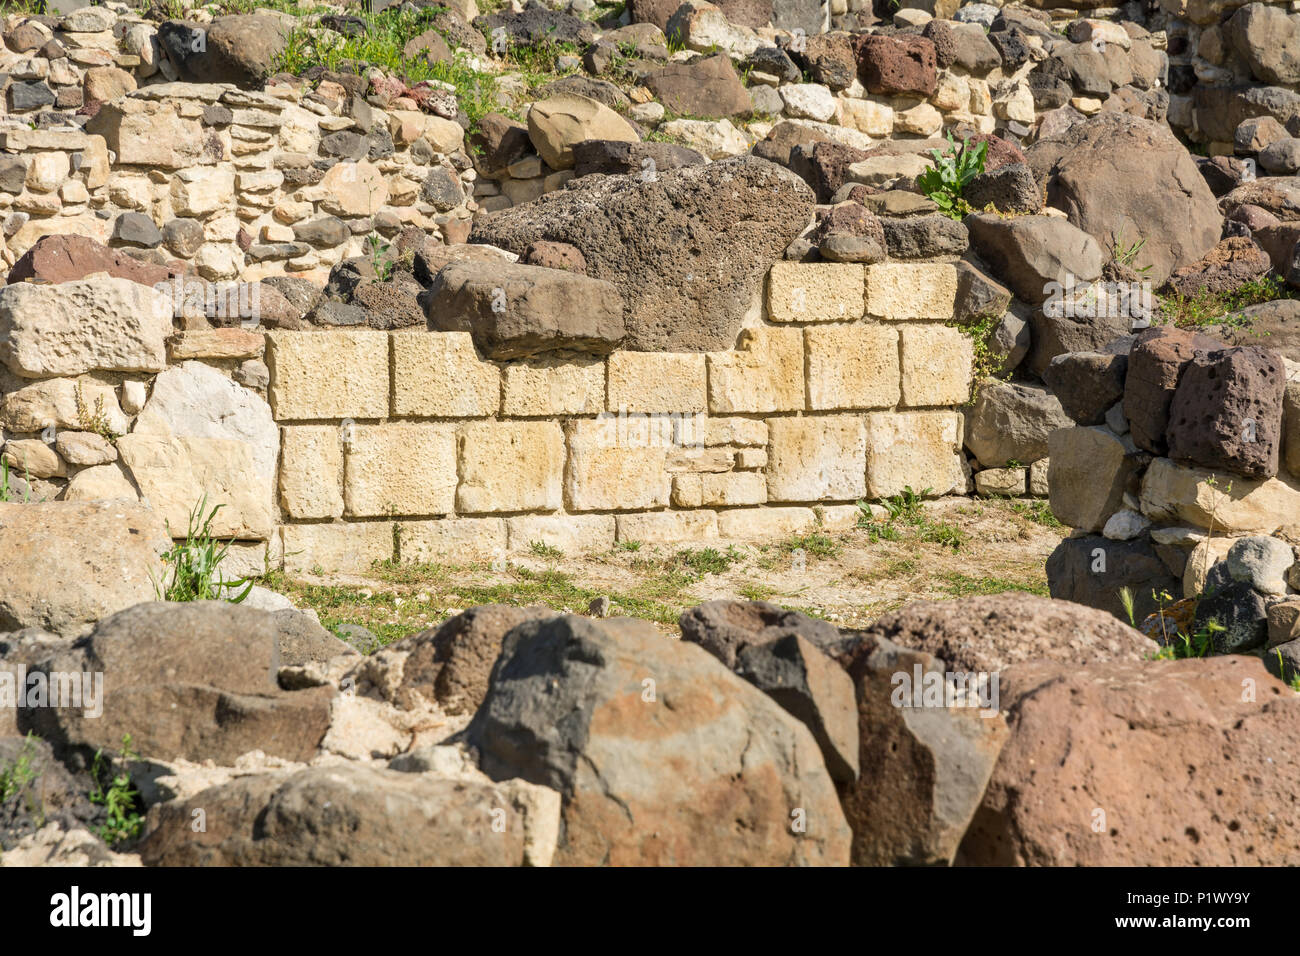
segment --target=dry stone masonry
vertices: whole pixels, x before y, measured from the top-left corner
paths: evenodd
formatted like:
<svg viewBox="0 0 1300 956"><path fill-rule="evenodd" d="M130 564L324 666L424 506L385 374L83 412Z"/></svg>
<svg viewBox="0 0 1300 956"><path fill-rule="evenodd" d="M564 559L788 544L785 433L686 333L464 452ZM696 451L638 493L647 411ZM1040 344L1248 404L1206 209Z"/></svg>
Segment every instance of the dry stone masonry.
<svg viewBox="0 0 1300 956"><path fill-rule="evenodd" d="M1300 17L1289 3L1177 0L1139 4L828 0L449 0L225 7L61 1L63 9L4 14L0 41L0 866L1293 865L1299 862L1300 707ZM932 516L948 506L987 525L989 546L944 551L945 601L877 591L859 627L730 594L724 577L654 621L612 616L612 599L533 598L528 554L615 567L610 552L726 559L819 540L865 550L915 531L918 551L890 565L917 570L939 548ZM495 604L430 609L417 627L372 632L314 602L323 591L399 602L391 578L489 570ZM61 690L70 676L108 679L98 703L26 696L30 681ZM1031 523L1037 595L999 576ZM221 563L215 583L160 588L178 565ZM130 781L124 821L101 792L113 779Z"/></svg>

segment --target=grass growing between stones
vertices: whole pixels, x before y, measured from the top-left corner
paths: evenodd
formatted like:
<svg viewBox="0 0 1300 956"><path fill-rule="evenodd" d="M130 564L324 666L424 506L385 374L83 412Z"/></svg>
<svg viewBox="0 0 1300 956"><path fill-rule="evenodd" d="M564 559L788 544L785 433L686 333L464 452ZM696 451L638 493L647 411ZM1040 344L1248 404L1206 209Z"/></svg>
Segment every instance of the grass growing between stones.
<svg viewBox="0 0 1300 956"><path fill-rule="evenodd" d="M409 86L424 81L443 82L453 87L460 107L474 125L485 114L495 109L495 77L472 69L463 53L449 61L430 62L424 56L406 57L402 49L409 40L433 27L429 13L391 9L372 16L361 16L368 26L364 34L353 37L339 37L304 24L292 30L284 50L275 60L275 69L299 75L312 66L322 66L331 71L342 72L363 62L402 77Z"/></svg>
<svg viewBox="0 0 1300 956"><path fill-rule="evenodd" d="M218 504L207 510L207 497L205 494L191 509L185 540L175 542L161 557L166 568L162 581L154 582L158 600L179 602L227 599L231 603L241 603L254 585L250 578L223 581L219 571L220 565L227 558L230 542L220 543L212 533L212 524L222 505Z"/></svg>
<svg viewBox="0 0 1300 956"><path fill-rule="evenodd" d="M1202 292L1193 296L1171 295L1164 297L1161 302L1162 324L1171 324L1181 328L1197 328L1208 325L1225 325L1231 327L1250 328L1250 319L1241 313L1246 308L1274 300L1300 298L1300 293L1290 289L1277 276L1269 275L1245 283L1234 290L1222 293Z"/></svg>
<svg viewBox="0 0 1300 956"><path fill-rule="evenodd" d="M764 543L702 543L676 546L627 541L598 552L573 553L544 546L513 557L505 564L473 563L377 564L363 575L271 574L259 582L288 596L297 606L316 610L326 629L360 624L385 644L426 629L476 604L544 605L560 612L585 614L595 598L609 598L611 615L631 615L649 620L672 636L682 610L716 598L764 600L845 626L864 626L881 614L915 600L940 600L1006 591L1046 594L1044 562L1066 531L1038 520L1036 502L954 499L927 503L914 494L894 503L898 516L842 532L818 531Z"/></svg>
<svg viewBox="0 0 1300 956"><path fill-rule="evenodd" d="M964 597L976 595L988 595L1014 591L1019 591L1048 597L1048 589L1046 583L1022 578L1018 579L987 575L977 577L958 572L948 572L940 577L944 582L944 590L953 597Z"/></svg>

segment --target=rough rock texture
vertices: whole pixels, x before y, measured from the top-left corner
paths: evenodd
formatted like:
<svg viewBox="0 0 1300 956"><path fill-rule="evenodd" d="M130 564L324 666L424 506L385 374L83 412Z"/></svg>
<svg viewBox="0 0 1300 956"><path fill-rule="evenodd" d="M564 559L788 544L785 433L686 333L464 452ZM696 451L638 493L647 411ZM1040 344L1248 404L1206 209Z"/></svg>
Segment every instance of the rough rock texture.
<svg viewBox="0 0 1300 956"><path fill-rule="evenodd" d="M1064 539L1047 559L1046 570L1050 593L1053 598L1073 602L1106 612L1121 620L1128 620L1120 594L1121 589L1127 588L1133 593L1134 620L1141 620L1158 609L1160 603L1154 595L1166 590L1173 598L1182 593L1182 581L1172 573L1145 536L1124 542L1097 535Z"/></svg>
<svg viewBox="0 0 1300 956"><path fill-rule="evenodd" d="M1060 402L1062 409L1076 423L1082 425L1099 425L1104 422L1107 411L1123 398L1128 358L1122 354L1086 351L1061 354L1053 359L1043 374L1043 380Z"/></svg>
<svg viewBox="0 0 1300 956"><path fill-rule="evenodd" d="M975 209L983 210L991 203L997 211L1036 214L1043 208L1042 192L1030 167L1023 163L1010 163L976 176L963 191L963 198Z"/></svg>
<svg viewBox="0 0 1300 956"><path fill-rule="evenodd" d="M1166 436L1171 459L1214 469L1226 469L1253 478L1269 478L1278 473L1282 435L1282 408L1286 371L1281 354L1265 348L1234 348L1208 352L1198 352L1185 367L1170 407Z"/></svg>
<svg viewBox="0 0 1300 956"><path fill-rule="evenodd" d="M645 178L657 175L659 171L691 165L705 165L706 158L694 150L676 144L657 142L628 142L616 140L589 140L573 146L575 176L581 177L593 173L602 173L608 175L630 174Z"/></svg>
<svg viewBox="0 0 1300 956"><path fill-rule="evenodd" d="M1292 807L1300 780L1300 763L1294 752L1300 729L1300 699L1267 673L1260 662L1243 656L1163 662L1116 662L1085 667L1039 662L1012 667L1003 675L1002 696L1010 731L981 806L962 843L957 863L981 865L1293 865L1300 861L1300 816L1261 808Z"/></svg>
<svg viewBox="0 0 1300 956"><path fill-rule="evenodd" d="M1256 2L1243 5L1222 24L1223 42L1230 45L1245 61L1254 76L1265 83L1288 85L1300 83L1300 27L1293 16L1280 9Z"/></svg>
<svg viewBox="0 0 1300 956"><path fill-rule="evenodd" d="M1072 423L1055 395L1040 385L991 379L980 384L973 405L966 412L965 446L984 467L1002 467L1012 460L1028 464L1048 456L1048 437L1055 429L1067 427Z"/></svg>
<svg viewBox="0 0 1300 956"><path fill-rule="evenodd" d="M162 579L163 565L159 557L171 544L160 517L145 506L121 501L0 504L0 552L4 557L4 583L0 590L0 631L32 627L73 635L101 618L155 597L154 582Z"/></svg>
<svg viewBox="0 0 1300 956"><path fill-rule="evenodd" d="M819 203L831 203L839 189L844 185L846 176L851 165L868 157L866 151L840 143L828 142L795 143L789 151L788 166L813 188Z"/></svg>
<svg viewBox="0 0 1300 956"><path fill-rule="evenodd" d="M916 94L928 97L934 94L937 80L934 42L921 36L903 36L893 37L858 34L853 37L855 52L858 58L858 77L868 91L875 94Z"/></svg>
<svg viewBox="0 0 1300 956"><path fill-rule="evenodd" d="M409 705L406 695L415 693L436 701L449 714L472 714L482 702L488 690L488 680L506 634L512 628L526 621L552 617L554 613L543 607L515 607L504 605L485 605L472 608L451 618L436 628L425 630L388 646L388 650L409 652L403 665L401 681L395 692L400 704Z"/></svg>
<svg viewBox="0 0 1300 956"><path fill-rule="evenodd" d="M1221 241L1199 260L1175 270L1168 279L1168 287L1173 292L1186 297L1191 297L1203 292L1218 293L1232 291L1248 281L1259 278L1271 269L1270 257L1251 239L1244 236L1233 236Z"/></svg>
<svg viewBox="0 0 1300 956"><path fill-rule="evenodd" d="M887 639L900 646L933 654L957 670L995 672L1013 665L1040 659L1075 665L1144 660L1158 649L1155 642L1105 612L1075 603L1020 593L1009 593L944 601L917 601L877 619L864 633Z"/></svg>
<svg viewBox="0 0 1300 956"><path fill-rule="evenodd" d="M145 262L108 247L88 237L73 235L49 235L39 239L15 262L8 275L8 284L30 280L45 283L58 283L78 280L95 273L105 273L115 278L124 278L150 286L167 281L171 271L166 267Z"/></svg>
<svg viewBox="0 0 1300 956"><path fill-rule="evenodd" d="M13 284L0 289L0 359L13 373L25 377L71 376L94 370L160 372L167 364L165 341L172 329L173 302L170 296L127 279L94 276L57 285Z"/></svg>
<svg viewBox="0 0 1300 956"><path fill-rule="evenodd" d="M525 205L500 212L476 222L470 239L522 254L530 243L542 239L571 243L584 254L588 276L613 282L624 298L628 349L648 351L705 351L733 348L741 321L769 268L811 219L813 193L795 175L758 158L741 157L661 172L654 183L619 177L588 177Z"/></svg>
<svg viewBox="0 0 1300 956"><path fill-rule="evenodd" d="M273 614L222 602L140 604L102 619L86 639L48 659L40 668L46 672L107 674L101 716L76 705L33 709L26 719L37 735L58 742L71 758L88 760L96 749L116 750L127 732L141 756L199 761L209 759L228 766L251 749L295 761L310 760L327 729L334 688L323 686L287 693L275 681L280 664L278 622Z"/></svg>
<svg viewBox="0 0 1300 956"><path fill-rule="evenodd" d="M1005 725L991 697L985 710L974 700L952 706L914 705L915 678L950 669L943 661L926 652L906 649L871 634L849 641L836 658L853 679L857 699L860 743L860 778L855 785L842 789L843 809L853 831L852 861L856 865L942 865L950 862L980 800L1007 734Z"/></svg>
<svg viewBox="0 0 1300 956"><path fill-rule="evenodd" d="M1156 454L1164 454L1167 449L1165 432L1168 425L1170 408L1181 374L1197 350L1217 350L1222 344L1208 336L1168 326L1163 326L1139 332L1130 352L1123 402L1133 441L1139 447Z"/></svg>
<svg viewBox="0 0 1300 956"><path fill-rule="evenodd" d="M1296 561L1292 546L1279 539L1262 536L1238 538L1230 548L1226 560L1227 571L1232 580L1247 583L1262 594L1281 596L1287 593L1286 573Z"/></svg>
<svg viewBox="0 0 1300 956"><path fill-rule="evenodd" d="M1122 507L1125 493L1136 493L1138 477L1147 458L1137 450L1126 436L1117 436L1106 427L1079 426L1058 429L1049 436L1048 444L1050 459L1048 474L1051 508L1058 519L1072 527L1092 531L1100 531L1108 518Z"/></svg>
<svg viewBox="0 0 1300 956"><path fill-rule="evenodd" d="M1207 333L1229 345L1240 346L1254 345L1276 350L1291 362L1300 363L1300 300L1280 299L1248 307L1223 319L1225 323L1207 326Z"/></svg>
<svg viewBox="0 0 1300 956"><path fill-rule="evenodd" d="M520 358L555 349L571 349L602 354L612 351L624 340L623 301L613 284L567 271L512 263L487 264L451 263L439 272L431 288L420 296L431 331L463 331L471 333L478 349L490 358Z"/></svg>
<svg viewBox="0 0 1300 956"><path fill-rule="evenodd" d="M809 728L818 742L833 780L849 783L857 778L858 742L853 687L841 668L826 656L843 641L841 633L832 625L766 602L721 599L707 602L683 612L679 621L684 641L700 645L745 679L759 687Z"/></svg>
<svg viewBox="0 0 1300 956"><path fill-rule="evenodd" d="M1100 282L1093 285L1076 288L1032 311L1029 316L1032 344L1025 363L1029 370L1041 377L1046 375L1051 363L1062 355L1074 352L1111 351L1129 336L1137 318L1129 312L1140 307L1141 300L1123 299L1118 289L1113 298L1107 287L1115 288L1111 283Z"/></svg>
<svg viewBox="0 0 1300 956"><path fill-rule="evenodd" d="M842 637L839 630L832 625L763 601L742 602L725 598L702 603L683 612L679 619L683 642L697 643L732 670L736 669L740 654L746 647L764 645L776 640L796 635L825 650L836 645Z"/></svg>
<svg viewBox="0 0 1300 956"><path fill-rule="evenodd" d="M249 445L257 474L269 487L274 477L279 453L279 434L269 406L256 392L239 386L217 370L198 361L186 361L163 372L154 379L149 399L137 418L133 432L232 439Z"/></svg>
<svg viewBox="0 0 1300 956"><path fill-rule="evenodd" d="M525 44L540 44L548 41L569 42L585 45L592 42L594 35L591 25L578 17L540 5L531 5L518 12L508 10L486 16L475 17L472 22L474 27L489 34L499 27L503 28L506 36L512 41Z"/></svg>
<svg viewBox="0 0 1300 956"><path fill-rule="evenodd" d="M614 619L596 623L584 618L565 616L521 624L508 634L487 695L466 732L468 742L480 750L482 769L496 780L516 776L561 792L563 833L555 858L556 865L847 864L850 832L810 731L755 687L738 678L702 649L668 640L643 621Z"/></svg>
<svg viewBox="0 0 1300 956"><path fill-rule="evenodd" d="M280 17L272 14L244 14L217 17L204 27L178 21L168 21L159 27L158 41L161 52L176 68L183 80L202 83L233 83L246 88L260 83L272 70L275 58L284 48L289 32Z"/></svg>
<svg viewBox="0 0 1300 956"><path fill-rule="evenodd" d="M0 791L0 836L0 860L6 865L16 865L10 858L15 843L36 833L48 823L67 830L98 823L99 809L88 800L89 778L74 776L58 761L49 743L34 737L18 736L15 728L0 733L0 765L5 775L5 785Z"/></svg>
<svg viewBox="0 0 1300 956"><path fill-rule="evenodd" d="M1212 471L1179 465L1166 458L1156 458L1143 474L1140 492L1142 512L1155 520L1208 528L1213 520L1215 528L1229 533L1238 532L1272 534L1285 524L1293 523L1293 516L1300 513L1300 484L1276 478L1253 480L1238 476L1232 479L1230 488L1225 476Z"/></svg>
<svg viewBox="0 0 1300 956"><path fill-rule="evenodd" d="M637 142L639 138L630 124L607 106L587 97L570 94L563 94L534 103L528 113L528 127L530 139L547 165L553 169L568 169L574 166L574 148L577 143L592 139Z"/></svg>
<svg viewBox="0 0 1300 956"><path fill-rule="evenodd" d="M691 117L716 118L748 115L754 107L751 98L726 53L698 59L690 63L671 63L645 77L645 84L666 109L678 115Z"/></svg>
<svg viewBox="0 0 1300 956"><path fill-rule="evenodd" d="M983 319L994 319L1003 315L1011 304L1012 294L1005 286L969 262L961 261L956 264L958 272L958 282L956 300L954 306L954 318L963 324L976 324Z"/></svg>
<svg viewBox="0 0 1300 956"><path fill-rule="evenodd" d="M1072 279L1080 283L1087 283L1101 277L1104 257L1096 240L1067 221L1047 216L1026 216L1003 219L991 214L974 214L965 218L972 247L982 256L1020 299L1035 305L1043 302Z"/></svg>
<svg viewBox="0 0 1300 956"><path fill-rule="evenodd" d="M844 670L820 649L795 633L761 645L749 645L739 653L737 673L763 691L809 729L821 750L829 775L837 782L852 783L858 776L858 731L853 685Z"/></svg>
<svg viewBox="0 0 1300 956"><path fill-rule="evenodd" d="M519 260L520 264L540 266L546 268L563 270L582 275L586 273L585 259L577 248L566 243L558 243L542 240L529 245Z"/></svg>
<svg viewBox="0 0 1300 956"><path fill-rule="evenodd" d="M512 805L507 787L362 765L345 765L240 777L190 797L151 807L139 852L149 866L517 866L524 862L525 828L507 812L504 828L493 827L499 811ZM204 809L206 828L196 834L191 826L195 809Z"/></svg>
<svg viewBox="0 0 1300 956"><path fill-rule="evenodd" d="M0 867L78 867L139 867L141 863L138 855L131 853L113 853L100 838L83 827L77 826L67 829L56 822L46 824L36 832L24 837L6 850L0 860Z"/></svg>
<svg viewBox="0 0 1300 956"><path fill-rule="evenodd" d="M1065 211L1071 222L1090 234L1107 250L1119 242L1132 243L1141 238L1147 240L1138 257L1140 266L1150 265L1149 278L1159 285L1177 268L1191 264L1209 251L1221 238L1222 217L1218 205L1192 159L1167 126L1123 113L1103 111L1053 138L1037 142L1029 151L1029 160L1039 180L1046 183L1048 204Z"/></svg>
<svg viewBox="0 0 1300 956"><path fill-rule="evenodd" d="M1221 564L1210 568L1206 592L1197 604L1192 627L1193 634L1209 630L1213 653L1221 654L1236 654L1262 647L1267 641L1267 603L1265 597L1255 590L1247 582L1230 580L1220 586L1217 581ZM1210 629L1211 621L1217 627Z"/></svg>

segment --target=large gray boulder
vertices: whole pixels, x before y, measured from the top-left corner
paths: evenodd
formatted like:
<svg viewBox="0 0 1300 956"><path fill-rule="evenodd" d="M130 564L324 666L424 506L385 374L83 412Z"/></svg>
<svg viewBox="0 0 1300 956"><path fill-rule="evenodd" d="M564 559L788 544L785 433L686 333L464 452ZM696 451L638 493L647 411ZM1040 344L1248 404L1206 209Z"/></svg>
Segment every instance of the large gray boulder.
<svg viewBox="0 0 1300 956"><path fill-rule="evenodd" d="M436 276L431 288L419 295L431 331L469 331L478 349L488 358L515 359L559 349L606 354L618 347L625 335L623 301L613 283L563 270L512 263L455 262L444 267Z"/></svg>
<svg viewBox="0 0 1300 956"><path fill-rule="evenodd" d="M645 622L629 619L593 620L569 615L521 623L507 634L485 698L466 732L467 743L479 750L481 768L496 781L516 776L562 793L562 835L554 857L556 865L842 865L848 862L849 832L832 783L810 731L765 694L738 677L702 649L667 638Z"/></svg>
<svg viewBox="0 0 1300 956"><path fill-rule="evenodd" d="M987 212L967 216L964 220L972 247L1021 300L1037 306L1075 284L1087 284L1100 277L1106 257L1097 241L1074 225L1058 218L1046 216L1020 216L1005 219Z"/></svg>
<svg viewBox="0 0 1300 956"><path fill-rule="evenodd" d="M852 783L858 776L859 738L853 685L844 670L820 649L795 634L760 645L746 647L740 654L737 673L763 691L809 729L818 743L830 775L837 783Z"/></svg>
<svg viewBox="0 0 1300 956"><path fill-rule="evenodd" d="M1032 384L989 379L979 385L973 405L966 412L965 446L985 468L1003 467L1013 461L1026 465L1048 456L1048 437L1055 430L1072 424L1055 395L1042 386Z"/></svg>
<svg viewBox="0 0 1300 956"><path fill-rule="evenodd" d="M1126 587L1133 595L1134 619L1139 622L1160 608L1156 595L1166 591L1174 600L1182 596L1181 582L1159 557L1148 538L1142 537L1127 541L1116 541L1099 535L1064 539L1049 557L1046 566L1050 594L1054 598L1107 612L1122 621L1128 618L1119 592Z"/></svg>
<svg viewBox="0 0 1300 956"><path fill-rule="evenodd" d="M767 602L724 600L708 601L683 613L679 620L683 641L699 644L738 674L765 692L811 730L825 758L828 771L837 782L853 782L858 774L858 731L852 684L842 668L827 656L845 639L833 625Z"/></svg>
<svg viewBox="0 0 1300 956"><path fill-rule="evenodd" d="M1094 237L1104 250L1145 240L1135 264L1151 267L1144 277L1159 286L1177 268L1191 264L1210 250L1221 238L1222 217L1214 197L1191 156L1167 126L1124 113L1105 111L1072 126L1059 136L1040 141L1028 150L1029 162L1040 182L1046 183L1048 204L1066 212L1070 221Z"/></svg>
<svg viewBox="0 0 1300 956"><path fill-rule="evenodd" d="M325 686L290 692L282 690L276 680L282 662L279 645L281 624L274 614L223 602L168 603L151 601L102 619L88 637L52 654L35 669L47 674L104 674L103 695L97 706L85 696L58 706L31 708L20 719L20 730L32 730L66 750L65 760L88 760L96 750L116 751L128 733L134 750L143 756L169 760L213 761L230 767L239 756L253 750L301 763L312 758L328 727L334 688Z"/></svg>
<svg viewBox="0 0 1300 956"><path fill-rule="evenodd" d="M191 797L157 805L150 810L140 852L145 864L153 866L516 866L524 863L526 831L514 810L507 786L355 764L240 777L207 789ZM197 811L203 810L204 828L196 832L192 826Z"/></svg>
<svg viewBox="0 0 1300 956"><path fill-rule="evenodd" d="M905 648L873 633L848 642L836 657L853 681L858 708L860 777L841 791L845 814L853 831L852 861L856 865L944 865L950 863L984 793L1007 734L992 679L979 683L979 693L949 702L947 692L932 700L923 695L927 684L944 689L951 666L931 653Z"/></svg>
<svg viewBox="0 0 1300 956"><path fill-rule="evenodd" d="M1224 38L1249 67L1251 73L1258 79L1266 83L1293 85L1300 82L1300 19L1277 7L1256 1L1239 8L1222 26Z"/></svg>
<svg viewBox="0 0 1300 956"><path fill-rule="evenodd" d="M611 281L623 297L628 349L647 351L707 351L733 348L743 317L751 306L769 268L810 221L814 202L811 190L794 174L759 158L743 156L708 164L661 171L649 182L638 176L584 177L533 202L495 213L475 223L470 242L491 244L520 255L538 239L569 243L583 252L589 278Z"/></svg>
<svg viewBox="0 0 1300 956"><path fill-rule="evenodd" d="M1121 661L1144 661L1159 648L1150 638L1106 613L1080 604L1016 592L951 600L915 602L877 619L866 632L905 647L938 655L955 669L992 673L1030 660L1050 660L1076 665Z"/></svg>
<svg viewBox="0 0 1300 956"><path fill-rule="evenodd" d="M175 66L182 80L203 83L233 83L243 87L257 86L274 70L276 58L285 48L290 32L282 17L268 13L219 16L205 26L189 21L166 21L158 28L158 42L163 55Z"/></svg>
<svg viewBox="0 0 1300 956"><path fill-rule="evenodd" d="M1048 477L1051 510L1060 521L1072 527L1092 531L1101 531L1109 518L1123 507L1126 493L1136 495L1142 469L1151 457L1140 453L1128 436L1117 436L1107 428L1076 426L1057 429L1048 436L1049 461Z"/></svg>
<svg viewBox="0 0 1300 956"><path fill-rule="evenodd" d="M840 630L831 624L768 602L719 599L705 602L684 612L678 619L683 641L698 644L732 670L736 668L740 654L748 647L761 645L790 636L798 636L826 651L841 640Z"/></svg>

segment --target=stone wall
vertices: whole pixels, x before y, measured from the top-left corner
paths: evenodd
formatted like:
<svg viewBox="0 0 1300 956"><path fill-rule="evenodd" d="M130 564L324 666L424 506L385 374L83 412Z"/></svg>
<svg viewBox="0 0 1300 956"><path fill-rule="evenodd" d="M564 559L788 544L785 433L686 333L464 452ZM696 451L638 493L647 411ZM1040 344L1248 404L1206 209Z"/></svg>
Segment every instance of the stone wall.
<svg viewBox="0 0 1300 956"><path fill-rule="evenodd" d="M492 559L540 542L572 551L610 548L617 539L651 543L767 537L854 526L860 512L854 502L897 494L906 486L936 494L965 493L968 481L961 445L961 413L971 388L971 340L943 322L952 316L957 270L948 263L883 265L777 263L769 274L765 303L755 308L735 350L709 353L614 352L610 355L493 362L479 359L469 333L415 331L271 332L267 337L269 399L282 439L278 492L286 566L293 568L357 569L377 560Z"/></svg>
<svg viewBox="0 0 1300 956"><path fill-rule="evenodd" d="M59 132L61 140L14 140L0 169L0 207L15 255L39 232L27 220L62 219L56 229L138 245L153 241L214 279L308 270L356 253L370 230L390 237L408 223L460 237L471 213L529 201L573 178L573 156L548 150L529 109L527 85L517 73L497 76L497 91L519 110L523 123L502 116L475 150L466 150L454 105L446 116L417 92L372 88L369 76L337 77L314 85L278 73L261 95L207 82L176 86L190 64L168 52L176 37L123 5L112 4L54 17L8 16L1 55L5 118L20 132ZM678 10L662 24L636 23L605 33L583 59L583 69L551 83L536 99L579 93L604 110L577 118L595 138L635 140L646 135L688 145L710 159L746 152L784 122L803 127L810 136L865 150L886 140L913 142L848 179L873 185L918 173L930 138L950 129L998 134L1025 146L1105 108L1162 119L1213 154L1253 156L1300 128L1300 75L1269 49L1289 47L1294 26L1286 3L1167 2L1154 13L1122 8L1028 10L995 4L912 3L896 10L868 56L848 33L812 34L730 23L718 8L699 2ZM880 25L864 2L831 10L834 31ZM174 218L186 221L158 239L140 223L117 224L122 213L142 213L161 227ZM322 20L267 13L261 23L329 32ZM103 136L121 181L104 183L103 143L76 139L76 128ZM328 170L342 159L373 165L345 183ZM1271 126L1236 143L1239 125L1264 116L1277 121ZM1279 147L1266 159L1286 173L1300 158ZM334 228L294 229L326 216L341 218L352 234ZM588 171L622 171L616 158L588 156ZM457 54L493 73L477 41ZM243 214L213 206L213 196L238 193ZM64 168L56 152L84 155L87 166ZM189 26L198 37L213 17L197 9ZM238 59L227 56L216 64L238 77ZM864 59L882 65L881 76L858 69ZM617 68L619 85L601 80Z"/></svg>
<svg viewBox="0 0 1300 956"><path fill-rule="evenodd" d="M9 30L9 38L24 28L47 44L23 54L0 48L0 68L8 71L6 114L0 121L0 214L6 243L0 255L10 267L42 234L77 234L121 248L138 257L210 280L255 280L274 275L299 275L323 283L332 264L367 251L368 236L388 242L409 226L452 242L464 241L474 207L468 195L476 175L464 150L464 130L455 120L423 111L409 98L386 98L386 110L370 104L365 94L368 80L358 76L352 90L334 82L269 84L263 93L239 88L233 83L166 82L155 61L142 60L128 39L145 30L143 45L156 44L155 25L129 21L99 7L78 11L58 22L80 28L108 24L98 33L56 30L34 20ZM80 115L56 107L67 89L102 96ZM51 82L61 68L67 85Z"/></svg>
<svg viewBox="0 0 1300 956"><path fill-rule="evenodd" d="M966 494L971 482L962 446L962 412L972 387L972 340L952 325L958 271L952 263L849 264L780 262L774 265L733 349L706 353L614 352L604 357L560 352L502 362L481 359L470 333L399 329L265 329L257 326L174 329L172 295L142 283L101 274L56 284L16 283L1 290L0 421L12 500L146 498L180 537L198 500L221 505L211 531L236 541L233 567L260 569L265 562L295 569L359 570L375 560L494 559L541 542L570 550L610 547L617 539L655 543L767 537L854 526L861 502L895 495L907 487L933 495Z"/></svg>

